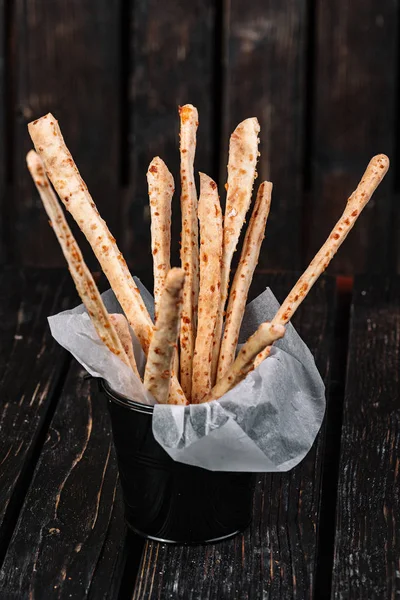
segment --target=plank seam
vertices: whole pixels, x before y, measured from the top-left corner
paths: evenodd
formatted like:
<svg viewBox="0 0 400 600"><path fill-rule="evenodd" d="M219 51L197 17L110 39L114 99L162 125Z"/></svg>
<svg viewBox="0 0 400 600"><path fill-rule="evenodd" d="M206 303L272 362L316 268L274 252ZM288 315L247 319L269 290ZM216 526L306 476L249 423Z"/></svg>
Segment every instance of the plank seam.
<svg viewBox="0 0 400 600"><path fill-rule="evenodd" d="M65 353L64 363L61 369L57 380L54 386L52 394L47 411L44 417L42 425L33 443L30 460L26 464L22 470L6 511L4 519L1 543L0 548L0 568L2 567L7 550L17 524L19 516L24 504L26 496L31 484L42 449L46 440L50 425L54 415L58 402L60 396L65 383L70 366L72 358L69 354Z"/></svg>
<svg viewBox="0 0 400 600"><path fill-rule="evenodd" d="M346 375L350 325L350 315L352 292L351 288L341 292L337 289L336 295L337 303L335 314L334 333L332 353L332 359L329 369L329 381L327 393L328 400L326 417L324 457L320 503L320 516L317 546L317 555L315 575L315 592L314 597L321 600L330 598L332 582L332 574L334 555L335 523L336 502L339 473L340 450Z"/></svg>

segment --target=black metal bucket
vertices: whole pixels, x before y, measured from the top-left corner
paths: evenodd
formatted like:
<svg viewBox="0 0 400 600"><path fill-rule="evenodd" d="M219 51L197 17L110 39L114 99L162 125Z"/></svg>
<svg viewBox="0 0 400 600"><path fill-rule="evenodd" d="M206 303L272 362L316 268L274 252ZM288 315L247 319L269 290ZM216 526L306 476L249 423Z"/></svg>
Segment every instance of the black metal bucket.
<svg viewBox="0 0 400 600"><path fill-rule="evenodd" d="M152 432L152 419L153 407L132 401L110 390L105 383L101 381L101 390L107 396L120 475L125 502L125 516L128 526L136 533L144 537L168 543L185 544L197 544L214 543L231 537L243 531L250 523L254 478L252 474L232 472L215 472L177 462L171 459L155 439Z"/></svg>

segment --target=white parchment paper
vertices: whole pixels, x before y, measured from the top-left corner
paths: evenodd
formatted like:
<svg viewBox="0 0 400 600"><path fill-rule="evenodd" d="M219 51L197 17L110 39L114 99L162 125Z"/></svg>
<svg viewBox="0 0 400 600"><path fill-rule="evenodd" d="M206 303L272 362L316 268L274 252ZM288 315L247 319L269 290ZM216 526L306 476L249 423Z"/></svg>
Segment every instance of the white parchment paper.
<svg viewBox="0 0 400 600"><path fill-rule="evenodd" d="M156 439L170 456L179 462L219 471L273 472L289 470L301 461L310 449L321 426L325 410L325 388L309 350L290 323L287 327L285 337L274 345L271 355L239 385L218 400L198 405L178 406L156 404L153 398L126 365L106 348L97 335L84 307L80 306L48 318L53 337L77 359L92 376L104 378L112 389L136 401L154 405L153 432ZM241 330L239 342L243 343L256 329L261 322L272 319L279 306L271 290L267 289L247 306ZM123 312L113 293L110 289L101 296L109 312ZM131 331L139 372L143 372L145 361L144 355L136 338ZM153 317L153 298L140 282L136 279L146 305Z"/></svg>

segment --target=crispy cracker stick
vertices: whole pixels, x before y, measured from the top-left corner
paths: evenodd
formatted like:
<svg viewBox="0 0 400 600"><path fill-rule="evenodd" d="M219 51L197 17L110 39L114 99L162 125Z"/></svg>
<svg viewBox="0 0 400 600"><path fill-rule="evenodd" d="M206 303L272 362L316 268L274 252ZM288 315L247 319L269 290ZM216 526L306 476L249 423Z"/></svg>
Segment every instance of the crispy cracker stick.
<svg viewBox="0 0 400 600"><path fill-rule="evenodd" d="M271 203L272 183L263 181L259 188L256 201L247 230L240 260L232 285L226 314L225 327L221 347L218 366L218 380L224 375L235 359L235 353L249 289L258 260L261 246L265 233L265 229Z"/></svg>
<svg viewBox="0 0 400 600"><path fill-rule="evenodd" d="M198 209L200 228L200 286L198 308L198 323L193 362L192 391L192 403L198 403L211 389L211 365L215 325L219 306L219 299L221 272L222 238L222 216L216 183L205 174L200 173L200 195Z"/></svg>
<svg viewBox="0 0 400 600"><path fill-rule="evenodd" d="M146 352L150 342L152 331L152 323L138 289L135 284L124 259L117 246L105 222L100 216L84 182L81 177L69 151L66 146L56 119L50 113L29 124L28 129L36 149L43 161L48 175L63 203L76 221L88 240L124 311L131 326Z"/></svg>
<svg viewBox="0 0 400 600"><path fill-rule="evenodd" d="M39 156L32 149L26 156L27 165L40 196L54 232L60 244L63 254L67 261L69 269L79 295L92 321L97 333L106 346L127 365L132 367L135 373L139 377L135 363L135 368L131 364L123 345L102 300L94 279L85 263L78 245L70 229L60 205L52 189L45 173L43 164Z"/></svg>
<svg viewBox="0 0 400 600"><path fill-rule="evenodd" d="M266 347L270 347L277 339L282 338L285 332L285 327L282 325L275 325L271 323L262 323L257 330L247 341L241 349L236 359L233 364L222 378L217 383L206 398L202 400L203 402L211 400L218 399L243 380L250 371L254 369L254 360L260 351Z"/></svg>
<svg viewBox="0 0 400 600"><path fill-rule="evenodd" d="M318 278L324 271L354 225L359 215L384 177L389 167L389 160L387 156L381 154L372 158L358 186L348 200L343 214L333 229L327 240L316 255L306 270L297 282L283 303L271 323L285 325L292 317ZM262 351L256 359L256 367L266 357Z"/></svg>
<svg viewBox="0 0 400 600"><path fill-rule="evenodd" d="M173 268L167 274L159 308L159 317L157 321L148 354L144 377L144 384L147 390L151 392L158 403L167 403L168 399L174 354L178 338L183 286L185 278L185 273L183 269Z"/></svg>
<svg viewBox="0 0 400 600"><path fill-rule="evenodd" d="M239 124L231 136L229 148L227 194L224 221L220 308L218 314L215 333L212 367L212 379L214 384L217 371L218 360L220 349L224 309L227 299L231 264L233 255L236 249L242 227L244 223L246 214L250 206L253 186L256 173L256 165L258 153L258 135L260 128L257 118L249 118Z"/></svg>
<svg viewBox="0 0 400 600"><path fill-rule="evenodd" d="M132 328L140 342L145 353L147 354L153 330L153 325L139 291L131 275L124 259L104 220L100 216L94 203L65 143L56 119L50 113L28 125L29 133L38 153L43 161L48 175L62 201L73 217L88 240ZM177 380L173 378L171 385L171 395L175 397L177 402L181 403L183 393Z"/></svg>
<svg viewBox="0 0 400 600"><path fill-rule="evenodd" d="M140 376L137 367L135 358L133 350L132 340L129 328L129 325L126 318L123 314L115 313L109 315L111 323L112 323L117 333L126 354L129 360L129 363L132 369L140 380Z"/></svg>
<svg viewBox="0 0 400 600"><path fill-rule="evenodd" d="M196 145L196 133L198 125L198 116L197 109L188 104L179 108L180 120L181 193L182 230L181 245L181 266L185 270L186 276L183 294L183 300L180 337L180 379L183 390L189 399L191 393L192 371L192 363L195 344L197 312L199 277L198 238L197 199L194 176L194 161Z"/></svg>
<svg viewBox="0 0 400 600"><path fill-rule="evenodd" d="M161 158L155 157L150 164L147 174L151 219L151 237L153 260L154 282L155 320L157 322L158 309L161 295L164 285L166 275L170 269L171 219L171 203L174 190L174 180L166 165Z"/></svg>

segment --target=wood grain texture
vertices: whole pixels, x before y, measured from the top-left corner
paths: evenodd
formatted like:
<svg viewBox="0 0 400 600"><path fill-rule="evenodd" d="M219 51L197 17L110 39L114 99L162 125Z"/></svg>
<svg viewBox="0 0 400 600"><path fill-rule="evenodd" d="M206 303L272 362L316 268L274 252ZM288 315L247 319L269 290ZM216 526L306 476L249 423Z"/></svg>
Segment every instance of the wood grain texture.
<svg viewBox="0 0 400 600"><path fill-rule="evenodd" d="M113 576L116 571L120 582L119 558L125 536L122 512L122 499L118 491L119 484L117 467L113 449L111 430L105 399L99 394L97 382L88 380L83 369L74 361L69 374L53 419L28 493L16 528L8 549L0 576L0 596L6 598L103 598L110 597Z"/></svg>
<svg viewBox="0 0 400 600"><path fill-rule="evenodd" d="M114 236L118 238L119 203L119 2L80 0L50 2L15 0L16 38L19 42L14 45L15 111L13 115L14 159L14 192L12 213L8 225L15 234L14 260L19 263L40 266L61 266L64 261L48 222L39 197L31 181L25 165L25 154L32 146L27 130L27 123L51 111L59 121L67 144L102 215L106 220ZM79 243L83 236L78 236Z"/></svg>
<svg viewBox="0 0 400 600"><path fill-rule="evenodd" d="M332 265L331 272L349 274L367 271L381 271L388 256L391 218L394 164L395 125L396 73L397 17L398 6L391 0L387 0L377 3L372 0L356 0L350 3L344 0L333 3L317 0L316 39L314 52L315 68L313 125L314 133L312 160L313 201L308 214L309 229L307 236L309 259L313 256L325 240L343 209L347 199L358 183L371 157L379 153L386 153L392 161L393 166L384 182L375 194L354 230Z"/></svg>
<svg viewBox="0 0 400 600"><path fill-rule="evenodd" d="M400 484L400 422L399 403L400 389L399 366L400 336L400 278L391 278L364 276L356 278L354 287L342 434L340 471L337 508L335 554L333 576L333 598L342 600L364 598L396 598L400 592L399 566L400 542L398 531L400 516L399 488Z"/></svg>
<svg viewBox="0 0 400 600"><path fill-rule="evenodd" d="M226 181L227 148L229 135L240 121L248 117L258 117L261 128L259 149L261 153L257 170L261 181L266 180L272 181L274 186L271 209L265 240L259 262L260 267L293 269L301 267L300 243L301 239L301 229L304 99L306 31L306 0L281 3L271 0L266 1L260 0L244 3L239 0L225 0L224 14L226 46L226 61L224 84L223 128L221 180Z"/></svg>
<svg viewBox="0 0 400 600"><path fill-rule="evenodd" d="M68 359L66 354L51 337L46 317L69 307L75 298L65 272L26 271L2 268L0 274L0 385L1 389L0 406L0 551L2 553L22 501L32 460L47 413L54 399L58 385L63 378Z"/></svg>
<svg viewBox="0 0 400 600"><path fill-rule="evenodd" d="M146 542L133 597L134 600L169 598L189 600L244 599L313 598L318 538L321 480L325 430L324 425L312 449L304 460L289 473L258 475L254 500L252 525L244 534L232 540L212 546L198 547L171 547L153 542ZM329 359L333 330L335 299L335 285L331 278L323 278L315 285L305 306L301 308L296 316L295 325L315 356L316 362L325 381L329 379ZM281 302L296 279L295 275L282 276L257 274L251 292L253 298L269 285Z"/></svg>
<svg viewBox="0 0 400 600"><path fill-rule="evenodd" d="M8 19L8 14L6 14L6 9L5 0L0 0L0 231L3 232L4 210L4 204L6 192L6 140L5 136L6 94L5 67L6 61L6 57L5 53L6 47L5 41L6 37L6 16ZM0 261L4 261L4 235L2 235L0 242Z"/></svg>
<svg viewBox="0 0 400 600"><path fill-rule="evenodd" d="M126 540L127 530L124 518L124 510L121 486L118 484L113 502L111 516L103 546L99 555L92 579L88 595L88 600L115 600L118 596L124 571L128 557L126 546ZM142 542L135 540L136 544L141 548ZM133 572L134 567L132 564L131 568ZM112 456L111 460L115 460Z"/></svg>
<svg viewBox="0 0 400 600"><path fill-rule="evenodd" d="M176 189L172 204L172 266L179 266L180 207L179 178L179 126L178 105L193 103L199 111L199 126L197 134L197 148L195 164L195 176L197 185L199 169L213 177L217 169L212 166L214 141L213 121L214 107L213 89L215 4L212 0L194 0L190 3L172 0L162 7L156 0L136 0L130 4L131 33L130 124L130 180L124 206L124 252L133 263L151 268L150 229L146 175L148 165L154 156L161 156L174 176Z"/></svg>

